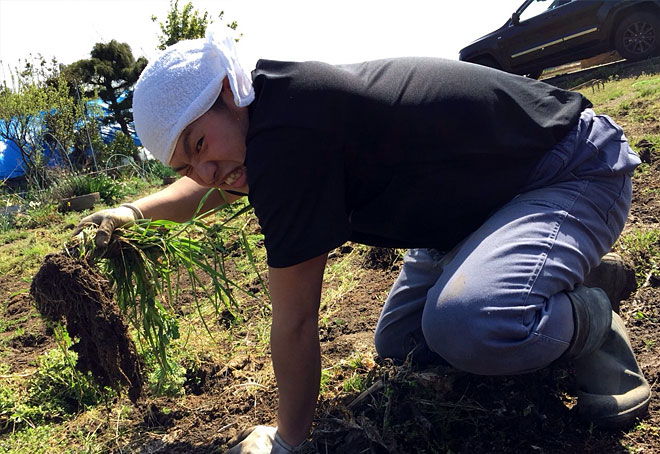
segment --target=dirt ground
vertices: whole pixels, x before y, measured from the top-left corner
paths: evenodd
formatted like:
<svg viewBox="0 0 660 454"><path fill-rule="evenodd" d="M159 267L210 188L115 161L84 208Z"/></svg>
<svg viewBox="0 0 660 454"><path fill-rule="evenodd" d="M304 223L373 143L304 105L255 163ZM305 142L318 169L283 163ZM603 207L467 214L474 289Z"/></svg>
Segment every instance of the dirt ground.
<svg viewBox="0 0 660 454"><path fill-rule="evenodd" d="M604 431L580 422L575 415L575 387L570 367L555 366L535 373L517 376L493 377L474 376L442 366L420 369L414 365L394 365L376 358L372 337L379 312L390 285L397 276L400 259L389 251L375 250L363 257L364 270L357 284L337 302L336 319L322 325L321 336L323 367L327 368L358 352L365 358L374 358L357 367L367 391L363 393L346 391L341 386L342 376L333 378L320 401L310 448L322 453L600 453L660 453L660 404L656 384L660 375L660 276L649 273L645 283L621 304L620 312L628 327L637 357L654 392L648 417L628 431ZM109 452L126 454L173 453L201 454L222 452L241 429L256 424L274 424L277 398L274 380L254 384L250 377L271 367L268 355L238 355L227 364L204 364L189 372L185 382L186 394L183 398L149 397L132 406L124 428L126 435L118 439ZM9 299L3 319L17 322L25 334L12 339L8 359L13 372L21 371L39 355L54 347L52 336L34 310L34 304L24 288L25 284L0 278L3 299ZM626 229L660 226L660 152L644 154L649 170L636 174L633 206ZM331 262L351 253L351 246L331 253ZM113 425L95 427L99 431L114 431ZM643 257L625 256L633 263Z"/></svg>

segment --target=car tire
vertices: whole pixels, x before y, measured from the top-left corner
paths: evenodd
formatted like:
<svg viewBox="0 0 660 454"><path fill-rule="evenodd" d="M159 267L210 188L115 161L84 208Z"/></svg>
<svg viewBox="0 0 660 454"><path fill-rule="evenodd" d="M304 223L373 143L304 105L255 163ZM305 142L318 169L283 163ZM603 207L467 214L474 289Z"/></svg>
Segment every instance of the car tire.
<svg viewBox="0 0 660 454"><path fill-rule="evenodd" d="M615 32L614 38L615 48L623 58L634 61L648 58L658 54L660 50L660 18L649 12L640 12L632 14L624 19L618 26Z"/></svg>

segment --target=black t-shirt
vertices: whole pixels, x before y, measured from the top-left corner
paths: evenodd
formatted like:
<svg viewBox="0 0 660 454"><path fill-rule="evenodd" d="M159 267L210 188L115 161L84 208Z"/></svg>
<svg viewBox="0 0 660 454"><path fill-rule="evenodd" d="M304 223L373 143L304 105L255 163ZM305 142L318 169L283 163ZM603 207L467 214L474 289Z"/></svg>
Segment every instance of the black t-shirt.
<svg viewBox="0 0 660 454"><path fill-rule="evenodd" d="M565 136L576 123L581 112L592 104L578 93L561 90L544 83L462 62L425 58L405 58L336 66L317 62L281 62L260 60L252 74L256 97L251 106L246 159L250 199L264 233L269 265L276 267L291 266L331 250L349 240L371 245L394 247L433 247L448 250L476 228L495 210L516 195L540 157Z"/></svg>

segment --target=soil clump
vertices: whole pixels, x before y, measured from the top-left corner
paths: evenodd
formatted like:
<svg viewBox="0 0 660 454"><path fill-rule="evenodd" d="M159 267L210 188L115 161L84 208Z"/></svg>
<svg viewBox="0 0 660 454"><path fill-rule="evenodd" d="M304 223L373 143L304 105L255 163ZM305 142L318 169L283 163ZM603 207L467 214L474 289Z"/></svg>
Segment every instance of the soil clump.
<svg viewBox="0 0 660 454"><path fill-rule="evenodd" d="M121 385L127 386L129 398L134 402L141 396L143 383L142 372L143 366L134 343L131 339L118 307L113 298L108 281L91 267L86 261L74 259L64 252L47 255L31 284L30 293L36 302L37 309L44 317L53 322L64 321L70 336L79 338L79 342L70 348L78 353L77 369L83 372L91 372L98 383L118 390Z"/></svg>

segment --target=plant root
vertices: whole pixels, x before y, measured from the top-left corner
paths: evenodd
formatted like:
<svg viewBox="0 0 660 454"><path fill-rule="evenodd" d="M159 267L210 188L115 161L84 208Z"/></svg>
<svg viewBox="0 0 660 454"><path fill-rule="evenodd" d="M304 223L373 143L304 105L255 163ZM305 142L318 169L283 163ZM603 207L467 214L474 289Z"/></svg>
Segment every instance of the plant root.
<svg viewBox="0 0 660 454"><path fill-rule="evenodd" d="M135 404L141 395L143 382L142 372L143 366L134 343L131 339L118 307L113 298L108 282L85 261L73 258L62 252L47 255L32 282L30 292L36 303L38 311L47 319L54 322L64 321L70 337L79 337L79 342L70 348L78 353L77 369L83 372L91 372L98 384L119 390L120 385L129 386L128 396Z"/></svg>

